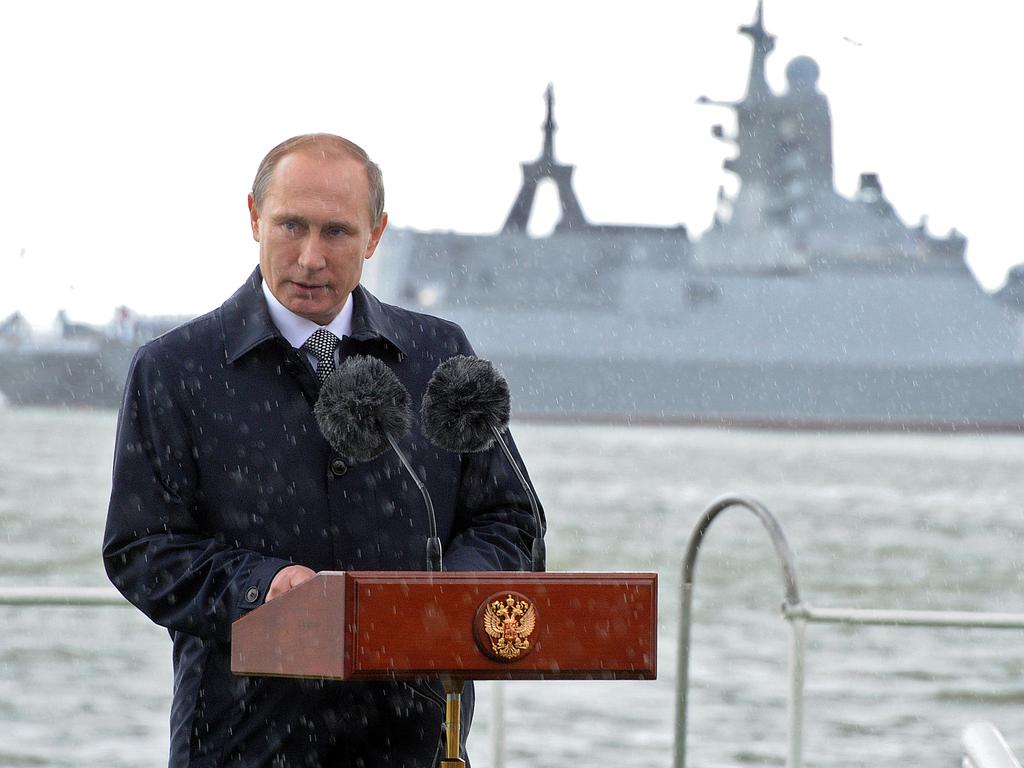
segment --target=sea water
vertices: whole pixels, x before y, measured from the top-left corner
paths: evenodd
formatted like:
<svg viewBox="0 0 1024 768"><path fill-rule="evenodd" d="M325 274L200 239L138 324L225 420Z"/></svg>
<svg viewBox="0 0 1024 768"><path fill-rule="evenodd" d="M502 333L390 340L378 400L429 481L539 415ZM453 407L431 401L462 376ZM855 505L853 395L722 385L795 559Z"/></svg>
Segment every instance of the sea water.
<svg viewBox="0 0 1024 768"><path fill-rule="evenodd" d="M508 683L502 688L506 766L608 765L646 767L671 765L680 560L697 516L715 497L730 491L755 496L779 516L796 556L801 596L814 607L949 609L1024 612L1024 438L1015 436L793 433L645 427L522 424L513 428L548 515L549 570L655 570L659 575L659 664L657 681ZM961 727L977 719L993 720L1019 755L1024 754L1024 631L864 627L808 626L805 759L810 766L955 765ZM90 766L143 768L165 765L171 682L168 633L129 608L0 607L0 766ZM688 763L695 766L782 765L785 760L788 626L778 612L784 594L780 567L767 536L754 517L738 508L716 520L702 549L696 577ZM0 409L0 586L105 586L99 551L106 506L116 414L106 411ZM470 752L476 768L493 764L494 684L481 684Z"/></svg>

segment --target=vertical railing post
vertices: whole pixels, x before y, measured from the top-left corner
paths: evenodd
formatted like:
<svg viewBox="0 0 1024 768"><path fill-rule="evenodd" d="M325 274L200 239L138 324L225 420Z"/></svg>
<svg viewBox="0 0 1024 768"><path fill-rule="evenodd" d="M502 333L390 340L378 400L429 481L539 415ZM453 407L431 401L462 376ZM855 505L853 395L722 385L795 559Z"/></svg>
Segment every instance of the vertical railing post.
<svg viewBox="0 0 1024 768"><path fill-rule="evenodd" d="M805 665L805 647L806 621L802 618L794 618L790 621L792 629L789 664L790 680L789 703L789 738L787 768L802 768L803 764L804 700Z"/></svg>
<svg viewBox="0 0 1024 768"><path fill-rule="evenodd" d="M693 585L684 581L681 592L679 644L678 642L677 651L676 715L674 733L674 755L673 764L674 768L685 768L686 742L686 729L689 682L689 651Z"/></svg>
<svg viewBox="0 0 1024 768"><path fill-rule="evenodd" d="M492 729L492 765L496 768L504 768L505 762L505 699L504 683L496 680L492 685L493 722Z"/></svg>

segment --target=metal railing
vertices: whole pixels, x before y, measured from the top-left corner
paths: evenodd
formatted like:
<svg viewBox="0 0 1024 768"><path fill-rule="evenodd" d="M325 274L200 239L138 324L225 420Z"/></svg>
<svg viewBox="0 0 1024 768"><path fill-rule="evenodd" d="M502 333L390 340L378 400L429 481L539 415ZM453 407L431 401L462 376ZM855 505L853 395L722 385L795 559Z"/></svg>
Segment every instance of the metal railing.
<svg viewBox="0 0 1024 768"><path fill-rule="evenodd" d="M114 589L106 587L87 588L83 587L74 588L60 587L13 587L9 586L0 588L0 605L17 606L57 606L72 607L76 606L93 607L99 606L132 607L130 603Z"/></svg>
<svg viewBox="0 0 1024 768"><path fill-rule="evenodd" d="M768 533L781 566L784 586L783 616L792 627L789 658L788 741L786 766L790 768L803 768L804 691L806 646L806 625L811 624L835 624L910 627L1024 629L1024 613L851 609L818 609L803 601L800 595L794 555L778 518L756 499L738 495L726 495L714 501L698 519L687 545L682 567L680 624L677 665L674 768L685 768L687 714L688 710L690 638L694 582L698 552L710 525L725 510L734 507L747 509L757 517ZM112 588L4 587L0 589L0 606L131 607L130 603ZM1022 768L998 731L988 723L974 723L963 731L963 768ZM505 743L504 689L500 682L493 682L492 765L499 768L504 765Z"/></svg>
<svg viewBox="0 0 1024 768"><path fill-rule="evenodd" d="M34 587L0 586L0 606L37 607L115 607L122 608L135 607L112 587ZM491 765L495 768L502 768L505 764L505 708L504 703L505 693L503 684L499 681L489 683L492 690L492 711L491 740L492 758Z"/></svg>
<svg viewBox="0 0 1024 768"><path fill-rule="evenodd" d="M757 517L768 532L782 569L785 592L782 613L792 626L789 659L789 694L787 768L803 768L804 691L807 623L910 627L945 627L1003 629L1024 629L1024 614L941 611L839 609L817 609L802 601L797 580L795 558L778 518L757 500L739 495L727 495L713 502L699 518L688 543L682 569L681 606L677 672L674 767L685 768L689 675L690 633L695 570L698 551L710 525L725 510L734 507L747 509ZM975 768L1020 768L1009 762L971 763Z"/></svg>
<svg viewBox="0 0 1024 768"><path fill-rule="evenodd" d="M1021 768L1021 764L1016 759L1000 732L989 722L976 722L966 727L962 733L961 740L963 754L962 768Z"/></svg>

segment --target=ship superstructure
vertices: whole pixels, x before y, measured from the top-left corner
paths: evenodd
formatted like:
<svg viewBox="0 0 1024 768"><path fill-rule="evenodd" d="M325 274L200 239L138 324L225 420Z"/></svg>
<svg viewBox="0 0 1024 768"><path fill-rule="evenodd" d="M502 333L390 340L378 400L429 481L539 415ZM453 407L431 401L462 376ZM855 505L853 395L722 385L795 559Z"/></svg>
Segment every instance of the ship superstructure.
<svg viewBox="0 0 1024 768"><path fill-rule="evenodd" d="M714 135L737 146L724 168L738 177L739 191L730 198L720 189L718 210L709 229L693 241L684 227L638 227L590 224L572 188L572 168L555 161L553 97L549 87L541 158L523 165L524 182L501 232L490 237L401 231L389 234L379 289L385 298L447 316L464 325L481 354L497 361L509 377L518 413L530 416L835 428L1020 429L1024 426L1024 349L1019 321L1006 306L983 291L964 262L966 239L956 231L936 238L923 225L907 227L885 196L877 173L863 173L853 200L836 193L833 181L831 114L826 96L817 89L818 64L801 56L787 66L787 90L776 94L765 79L765 63L774 46L759 2L753 22L739 29L754 45L746 92L739 102L698 101L731 109L735 115L735 134L715 125ZM561 201L561 219L549 237L533 239L524 232L537 183L545 177L555 180Z"/></svg>
<svg viewBox="0 0 1024 768"><path fill-rule="evenodd" d="M765 60L774 47L774 37L765 30L761 3L753 23L739 29L752 40L753 51L746 95L738 102L718 102L701 96L699 103L727 107L735 113L736 133L729 137L720 125L713 126L713 135L736 146L736 156L725 161L725 168L736 174L741 185L733 199L720 192L719 209L710 230L701 238L695 254L698 265L712 268L794 269L849 264L878 264L893 268L908 267L967 269L963 260L967 240L953 230L944 239L928 235L923 222L913 229L905 226L884 194L878 174L862 173L856 198L849 200L834 190L831 116L827 98L817 89L819 66L807 56L795 57L786 68L787 89L781 95L770 90L765 77Z"/></svg>

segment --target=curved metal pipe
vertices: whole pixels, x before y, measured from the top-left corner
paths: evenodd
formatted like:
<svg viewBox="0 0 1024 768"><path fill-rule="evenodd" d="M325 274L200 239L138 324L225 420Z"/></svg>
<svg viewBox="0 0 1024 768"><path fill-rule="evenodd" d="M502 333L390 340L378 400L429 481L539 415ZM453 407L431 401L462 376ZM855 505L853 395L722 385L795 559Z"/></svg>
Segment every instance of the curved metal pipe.
<svg viewBox="0 0 1024 768"><path fill-rule="evenodd" d="M689 539L683 563L680 615L680 633L678 649L674 761L674 768L685 768L686 734L686 721L688 700L690 633L694 576L698 551L711 524L717 516L730 507L739 506L747 509L757 517L768 532L782 567L785 590L784 612L791 610L801 605L794 555L778 518L757 500L741 495L729 494L714 501L699 518ZM790 765L797 766L801 763L797 717L803 718L798 707L790 712ZM802 658L793 662L802 666Z"/></svg>
<svg viewBox="0 0 1024 768"><path fill-rule="evenodd" d="M963 765L968 768L1021 768L1021 764L1016 758L1000 732L994 725L988 722L976 722L967 726L962 732L961 741L963 756Z"/></svg>
<svg viewBox="0 0 1024 768"><path fill-rule="evenodd" d="M761 522L768 532L782 567L786 591L786 605L796 605L801 603L796 572L795 559L784 531L777 517L757 500L743 495L729 494L718 498L708 507L698 520L688 543L682 570L683 584L692 586L698 552L709 527L716 517L726 509L733 506L744 507L753 513Z"/></svg>

